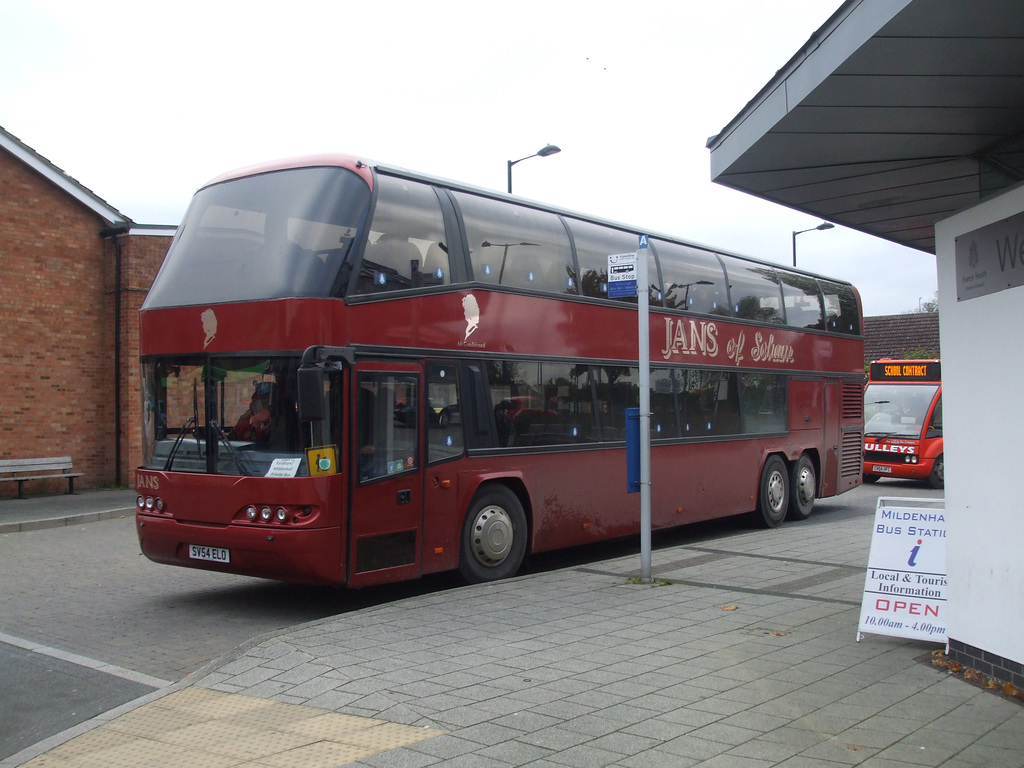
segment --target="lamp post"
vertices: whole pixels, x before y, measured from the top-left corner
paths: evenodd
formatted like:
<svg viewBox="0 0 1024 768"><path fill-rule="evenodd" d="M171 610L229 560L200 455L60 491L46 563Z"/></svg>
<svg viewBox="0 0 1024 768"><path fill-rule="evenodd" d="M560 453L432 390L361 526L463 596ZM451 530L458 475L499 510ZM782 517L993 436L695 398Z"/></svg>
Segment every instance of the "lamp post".
<svg viewBox="0 0 1024 768"><path fill-rule="evenodd" d="M796 256L796 236L806 232L818 230L827 230L835 227L833 224L828 222L823 222L815 227L798 231L793 231L792 236L792 251L793 267L797 267Z"/></svg>
<svg viewBox="0 0 1024 768"><path fill-rule="evenodd" d="M561 151L559 147L553 144L549 144L533 154L516 160L511 160L507 161L508 184L507 189L510 195L512 192L512 168L515 164L534 157L546 157L557 153Z"/></svg>
<svg viewBox="0 0 1024 768"><path fill-rule="evenodd" d="M498 284L502 284L508 252L510 247L521 246L528 246L539 247L539 244L529 242L507 243L492 243L486 240L481 243L481 247L485 248L492 247L503 247L503 252L498 280Z"/></svg>
<svg viewBox="0 0 1024 768"><path fill-rule="evenodd" d="M688 309L688 298L691 287L695 285L713 285L712 281L702 280L697 281L680 285L676 285L673 287L685 287L685 291L683 305L684 310Z"/></svg>

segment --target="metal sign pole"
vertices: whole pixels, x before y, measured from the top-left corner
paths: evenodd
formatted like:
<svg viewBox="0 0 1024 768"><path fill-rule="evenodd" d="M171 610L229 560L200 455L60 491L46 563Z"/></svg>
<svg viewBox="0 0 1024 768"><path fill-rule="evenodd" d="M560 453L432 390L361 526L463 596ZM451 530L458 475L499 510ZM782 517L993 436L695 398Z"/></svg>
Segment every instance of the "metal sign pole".
<svg viewBox="0 0 1024 768"><path fill-rule="evenodd" d="M650 418L651 414L650 397L649 287L648 268L648 237L641 234L637 254L638 337L639 355L639 384L640 470L640 498L641 580L646 583L652 582L651 535L651 473L650 450L651 443Z"/></svg>

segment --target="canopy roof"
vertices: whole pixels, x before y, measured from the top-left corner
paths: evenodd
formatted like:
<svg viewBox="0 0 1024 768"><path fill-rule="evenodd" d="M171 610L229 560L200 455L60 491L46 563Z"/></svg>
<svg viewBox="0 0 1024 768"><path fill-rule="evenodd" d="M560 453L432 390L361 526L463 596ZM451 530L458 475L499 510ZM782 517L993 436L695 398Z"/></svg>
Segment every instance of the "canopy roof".
<svg viewBox="0 0 1024 768"><path fill-rule="evenodd" d="M848 0L720 133L708 140L713 181L864 232L934 254L934 222L1024 178L1024 4L1015 0Z"/></svg>

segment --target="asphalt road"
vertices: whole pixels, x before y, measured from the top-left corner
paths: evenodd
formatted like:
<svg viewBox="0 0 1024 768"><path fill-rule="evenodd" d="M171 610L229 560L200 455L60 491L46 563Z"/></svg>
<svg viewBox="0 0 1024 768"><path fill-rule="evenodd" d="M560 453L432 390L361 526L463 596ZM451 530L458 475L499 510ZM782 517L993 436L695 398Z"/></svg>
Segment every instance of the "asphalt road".
<svg viewBox="0 0 1024 768"><path fill-rule="evenodd" d="M0 718L0 759L103 712L184 677L254 637L316 619L416 594L457 587L460 583L454 574L358 591L297 585L155 565L140 555L132 517L72 526L0 535ZM936 498L943 494L920 485L883 481L819 503L806 526L826 517L873 514L878 495ZM533 558L531 570L557 569L619 556L637 548L636 542L618 542ZM654 546L721 537L749 529L750 522L740 518L699 525L655 535Z"/></svg>

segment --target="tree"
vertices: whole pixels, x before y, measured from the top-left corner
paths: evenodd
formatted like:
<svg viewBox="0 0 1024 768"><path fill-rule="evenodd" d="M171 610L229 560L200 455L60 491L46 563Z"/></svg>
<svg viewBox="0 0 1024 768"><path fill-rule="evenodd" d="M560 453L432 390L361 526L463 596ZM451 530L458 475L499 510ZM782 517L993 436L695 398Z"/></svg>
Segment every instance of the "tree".
<svg viewBox="0 0 1024 768"><path fill-rule="evenodd" d="M936 291L931 299L919 303L919 307L916 309L905 310L904 314L931 313L939 313L938 292Z"/></svg>

